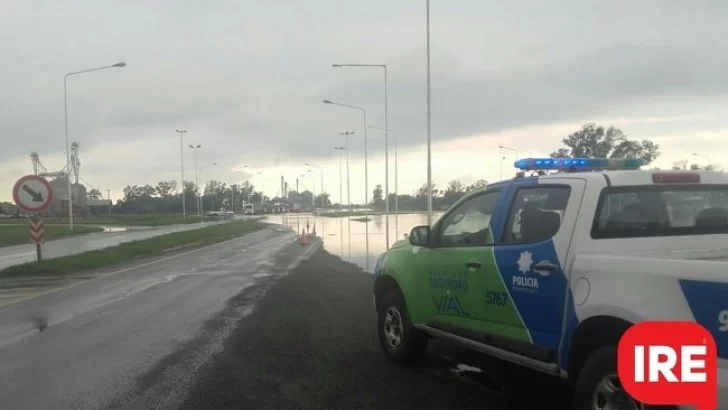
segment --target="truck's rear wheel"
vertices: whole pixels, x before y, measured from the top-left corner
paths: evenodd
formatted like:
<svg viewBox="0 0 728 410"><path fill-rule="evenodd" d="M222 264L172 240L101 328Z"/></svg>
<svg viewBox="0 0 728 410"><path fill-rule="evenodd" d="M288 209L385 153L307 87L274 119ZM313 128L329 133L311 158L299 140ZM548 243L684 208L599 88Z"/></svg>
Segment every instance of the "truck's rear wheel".
<svg viewBox="0 0 728 410"><path fill-rule="evenodd" d="M413 327L410 321L403 302L398 294L392 292L385 295L378 306L378 333L381 346L385 355L390 362L404 366L418 364L422 359L426 351L427 343L427 337L424 333Z"/></svg>
<svg viewBox="0 0 728 410"><path fill-rule="evenodd" d="M576 384L574 402L574 410L599 410L628 409L632 410L669 409L677 409L673 406L661 407L648 406L638 402L629 396L622 386L617 376L617 356L615 347L611 346L602 348L591 354L580 373Z"/></svg>

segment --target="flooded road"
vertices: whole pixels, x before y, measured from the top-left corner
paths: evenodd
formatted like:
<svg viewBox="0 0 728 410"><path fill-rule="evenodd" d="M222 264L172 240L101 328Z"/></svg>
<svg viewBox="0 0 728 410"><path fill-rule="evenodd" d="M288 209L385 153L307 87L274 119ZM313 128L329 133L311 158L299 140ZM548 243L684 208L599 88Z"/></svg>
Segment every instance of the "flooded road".
<svg viewBox="0 0 728 410"><path fill-rule="evenodd" d="M340 257L344 260L354 263L369 272L373 271L378 256L386 250L386 215L371 215L369 223L361 221L362 216L342 217L330 217L314 216L310 214L285 214L283 215L269 215L266 221L286 225L296 230L300 233L302 229L306 229L307 223L311 232L315 224L316 233L324 240L324 247L327 251ZM427 213L413 213L409 214L389 215L390 247L395 241L405 239L404 235L409 233L414 226L427 224ZM433 216L433 224L439 217L441 212L435 212Z"/></svg>

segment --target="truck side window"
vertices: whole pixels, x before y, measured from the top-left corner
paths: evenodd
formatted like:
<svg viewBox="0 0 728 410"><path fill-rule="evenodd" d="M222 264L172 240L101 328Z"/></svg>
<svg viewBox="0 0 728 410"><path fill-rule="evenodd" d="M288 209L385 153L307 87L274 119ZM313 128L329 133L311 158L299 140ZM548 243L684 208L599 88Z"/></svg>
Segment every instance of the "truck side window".
<svg viewBox="0 0 728 410"><path fill-rule="evenodd" d="M493 214L500 191L491 191L473 197L457 205L445 216L436 229L435 240L436 246L441 247L468 246L480 246L491 245L493 241L489 231L491 214Z"/></svg>
<svg viewBox="0 0 728 410"><path fill-rule="evenodd" d="M520 188L516 193L510 210L502 243L509 244L540 242L551 238L558 232L565 209L569 199L570 187L566 186L537 186L533 187Z"/></svg>

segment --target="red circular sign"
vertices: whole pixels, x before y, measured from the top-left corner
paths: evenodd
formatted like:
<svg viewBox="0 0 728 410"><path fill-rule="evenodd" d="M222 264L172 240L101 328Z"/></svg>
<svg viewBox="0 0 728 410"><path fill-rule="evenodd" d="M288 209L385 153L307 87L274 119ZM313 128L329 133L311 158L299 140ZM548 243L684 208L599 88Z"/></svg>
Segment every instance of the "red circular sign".
<svg viewBox="0 0 728 410"><path fill-rule="evenodd" d="M19 208L28 213L41 213L48 209L52 203L54 194L53 189L50 184L45 178L35 175L28 175L19 179L15 184L12 191L14 202Z"/></svg>

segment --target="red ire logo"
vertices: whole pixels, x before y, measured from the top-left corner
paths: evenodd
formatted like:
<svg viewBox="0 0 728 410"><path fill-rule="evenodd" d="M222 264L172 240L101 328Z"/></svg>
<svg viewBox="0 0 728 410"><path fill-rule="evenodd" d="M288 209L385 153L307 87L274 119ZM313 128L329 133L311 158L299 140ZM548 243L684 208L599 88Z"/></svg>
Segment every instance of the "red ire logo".
<svg viewBox="0 0 728 410"><path fill-rule="evenodd" d="M643 322L629 328L621 338L618 347L618 374L621 382L627 392L636 399L648 405L697 405L697 410L715 410L717 406L717 347L714 339L708 330L695 322Z"/></svg>

